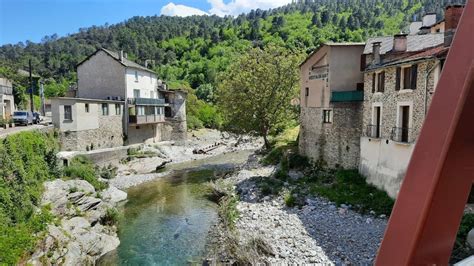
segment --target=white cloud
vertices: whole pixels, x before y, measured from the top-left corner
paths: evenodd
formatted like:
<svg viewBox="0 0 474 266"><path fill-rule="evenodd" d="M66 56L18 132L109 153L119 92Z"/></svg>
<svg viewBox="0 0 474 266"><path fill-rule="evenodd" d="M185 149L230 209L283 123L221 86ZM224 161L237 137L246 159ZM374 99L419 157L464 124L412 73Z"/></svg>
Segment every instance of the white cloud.
<svg viewBox="0 0 474 266"><path fill-rule="evenodd" d="M199 9L183 5L177 5L171 2L165 6L161 10L161 14L171 16L180 16L203 15L207 15L211 14L221 16L229 15L236 16L242 13L246 13L253 9L260 9L265 10L282 6L292 2L289 0L232 0L225 4L223 0L207 0L211 7L208 13Z"/></svg>
<svg viewBox="0 0 474 266"><path fill-rule="evenodd" d="M230 15L235 16L244 13L248 12L253 9L260 9L265 10L282 6L292 2L289 0L232 0L228 3L226 3L222 0L206 0L211 4L211 8L208 13L214 14L220 16Z"/></svg>
<svg viewBox="0 0 474 266"><path fill-rule="evenodd" d="M178 16L183 17L195 15L207 15L209 14L199 9L183 5L177 5L171 2L165 6L162 7L161 11L161 15L172 16Z"/></svg>

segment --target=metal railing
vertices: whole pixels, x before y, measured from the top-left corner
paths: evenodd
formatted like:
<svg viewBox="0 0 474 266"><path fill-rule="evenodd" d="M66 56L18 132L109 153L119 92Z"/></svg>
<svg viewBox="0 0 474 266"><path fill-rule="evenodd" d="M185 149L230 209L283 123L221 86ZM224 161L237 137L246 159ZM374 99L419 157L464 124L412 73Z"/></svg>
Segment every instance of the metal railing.
<svg viewBox="0 0 474 266"><path fill-rule="evenodd" d="M156 115L130 115L129 118L129 123L132 124L140 125L143 124L149 124L160 123L165 121L165 119L164 115L158 114Z"/></svg>
<svg viewBox="0 0 474 266"><path fill-rule="evenodd" d="M5 95L12 95L13 92L12 87L9 87L0 85L0 94Z"/></svg>
<svg viewBox="0 0 474 266"><path fill-rule="evenodd" d="M392 128L391 136L391 140L402 143L412 143L413 141L412 137L411 136L411 129L409 128L399 127L396 127Z"/></svg>
<svg viewBox="0 0 474 266"><path fill-rule="evenodd" d="M161 106L165 105L165 99L149 98L129 98L128 101L129 104L134 105L139 105L143 106L147 105L152 106Z"/></svg>
<svg viewBox="0 0 474 266"><path fill-rule="evenodd" d="M367 137L376 138L381 138L381 126L379 125L369 125L367 126L366 135Z"/></svg>

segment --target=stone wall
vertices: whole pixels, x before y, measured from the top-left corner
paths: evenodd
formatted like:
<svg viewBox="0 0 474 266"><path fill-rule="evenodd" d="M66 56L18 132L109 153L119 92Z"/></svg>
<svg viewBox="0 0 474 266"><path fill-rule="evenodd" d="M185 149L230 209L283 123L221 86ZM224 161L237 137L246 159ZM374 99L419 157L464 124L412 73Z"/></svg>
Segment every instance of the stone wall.
<svg viewBox="0 0 474 266"><path fill-rule="evenodd" d="M430 72L427 83L426 75L436 64L436 60L429 60L418 63L418 67L417 86L415 90L395 90L396 82L396 67L385 68L385 88L384 92L380 92L372 93L372 71L365 74L364 88L363 121L363 136L361 139L361 156L359 169L360 173L367 177L368 182L375 185L379 188L385 190L391 197L395 198L405 175L412 152L422 127L425 117L425 113L428 109L431 102L435 86L435 71ZM401 143L393 141L391 138L393 128L398 126L397 119L399 119L399 104L410 105L410 118L409 143ZM373 105L381 106L381 138L372 138L367 134L369 125L373 124Z"/></svg>
<svg viewBox="0 0 474 266"><path fill-rule="evenodd" d="M68 131L60 133L61 147L62 151L83 151L116 147L123 145L123 141L122 116L99 116L99 128L79 131Z"/></svg>
<svg viewBox="0 0 474 266"><path fill-rule="evenodd" d="M329 108L312 108L302 107L300 118L301 125L299 143L299 148L300 154L307 156L314 161L322 160L330 167L341 167L347 169L355 169L359 166L360 150L360 140L362 124L362 104L359 102L348 102L346 103L331 103ZM323 123L323 110L331 109L333 114L332 123Z"/></svg>

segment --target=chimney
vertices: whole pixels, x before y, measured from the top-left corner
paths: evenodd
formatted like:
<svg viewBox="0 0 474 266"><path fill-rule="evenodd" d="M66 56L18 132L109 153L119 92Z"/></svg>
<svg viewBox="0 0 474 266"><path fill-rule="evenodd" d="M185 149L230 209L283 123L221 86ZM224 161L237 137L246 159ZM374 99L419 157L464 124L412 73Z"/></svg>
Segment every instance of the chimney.
<svg viewBox="0 0 474 266"><path fill-rule="evenodd" d="M398 34L394 35L393 47L393 51L396 52L405 52L407 49L407 34L399 33L401 34Z"/></svg>
<svg viewBox="0 0 474 266"><path fill-rule="evenodd" d="M371 45L373 45L373 64L380 64L381 60L380 53L381 46L381 42L375 42Z"/></svg>
<svg viewBox="0 0 474 266"><path fill-rule="evenodd" d="M122 62L123 64L124 53L122 49L119 54L119 58L120 62Z"/></svg>
<svg viewBox="0 0 474 266"><path fill-rule="evenodd" d="M456 30L464 9L464 5L447 5L445 11L445 27L444 40L444 44L446 47L450 46L453 40Z"/></svg>

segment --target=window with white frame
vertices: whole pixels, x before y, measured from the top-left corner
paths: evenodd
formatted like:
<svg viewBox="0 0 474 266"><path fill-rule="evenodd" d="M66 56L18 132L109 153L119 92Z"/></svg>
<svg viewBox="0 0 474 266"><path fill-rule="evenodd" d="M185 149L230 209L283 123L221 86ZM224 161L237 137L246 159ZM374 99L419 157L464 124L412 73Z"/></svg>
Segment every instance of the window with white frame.
<svg viewBox="0 0 474 266"><path fill-rule="evenodd" d="M117 115L121 115L121 105L119 104L115 104L115 114Z"/></svg>
<svg viewBox="0 0 474 266"><path fill-rule="evenodd" d="M64 120L68 121L72 121L72 106L70 105L65 105L64 108Z"/></svg>
<svg viewBox="0 0 474 266"><path fill-rule="evenodd" d="M143 106L138 106L137 109L137 115L140 116L144 116L145 114L145 107Z"/></svg>
<svg viewBox="0 0 474 266"><path fill-rule="evenodd" d="M109 107L107 103L102 103L102 115L104 116L108 116L109 114Z"/></svg>

